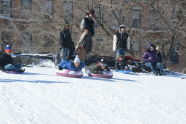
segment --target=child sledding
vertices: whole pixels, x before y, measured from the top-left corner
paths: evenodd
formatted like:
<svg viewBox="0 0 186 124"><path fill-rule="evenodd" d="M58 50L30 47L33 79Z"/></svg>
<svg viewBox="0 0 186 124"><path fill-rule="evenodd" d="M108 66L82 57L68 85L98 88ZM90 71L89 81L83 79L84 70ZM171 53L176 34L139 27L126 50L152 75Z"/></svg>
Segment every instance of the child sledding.
<svg viewBox="0 0 186 124"><path fill-rule="evenodd" d="M86 68L85 70L88 75L88 76L102 78L112 78L113 76L113 74L110 70L108 66L104 60L105 59L101 59L101 61L96 63L94 63L87 67Z"/></svg>
<svg viewBox="0 0 186 124"><path fill-rule="evenodd" d="M84 62L80 62L79 56L77 55L74 60L74 61L64 59L64 61L63 59L59 65L59 70L61 70L57 72L57 75L61 76L70 77L74 77L79 78L83 76L82 68L85 66Z"/></svg>

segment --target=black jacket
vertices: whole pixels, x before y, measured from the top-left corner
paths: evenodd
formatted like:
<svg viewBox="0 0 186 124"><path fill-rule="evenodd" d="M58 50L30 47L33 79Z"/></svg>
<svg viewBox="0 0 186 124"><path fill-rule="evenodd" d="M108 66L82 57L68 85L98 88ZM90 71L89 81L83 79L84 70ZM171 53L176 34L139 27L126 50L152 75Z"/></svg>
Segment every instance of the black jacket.
<svg viewBox="0 0 186 124"><path fill-rule="evenodd" d="M5 68L3 67L6 66L8 64L13 64L13 58L9 55L5 53L1 52L0 53L0 68L1 70Z"/></svg>
<svg viewBox="0 0 186 124"><path fill-rule="evenodd" d="M158 62L162 63L162 58L163 60L161 52L157 52L158 60Z"/></svg>
<svg viewBox="0 0 186 124"><path fill-rule="evenodd" d="M129 35L127 34L129 33L122 33L118 32L116 33L117 39L117 49L122 48L123 49L127 49L127 40Z"/></svg>
<svg viewBox="0 0 186 124"><path fill-rule="evenodd" d="M71 34L68 30L63 30L65 31L60 32L60 36L61 48L68 48L72 51L74 51L75 47L74 46L74 42L72 41Z"/></svg>
<svg viewBox="0 0 186 124"><path fill-rule="evenodd" d="M88 29L88 31L92 34L90 35L94 36L94 21L93 20L88 18L84 18L85 23L84 26L85 24L84 29Z"/></svg>

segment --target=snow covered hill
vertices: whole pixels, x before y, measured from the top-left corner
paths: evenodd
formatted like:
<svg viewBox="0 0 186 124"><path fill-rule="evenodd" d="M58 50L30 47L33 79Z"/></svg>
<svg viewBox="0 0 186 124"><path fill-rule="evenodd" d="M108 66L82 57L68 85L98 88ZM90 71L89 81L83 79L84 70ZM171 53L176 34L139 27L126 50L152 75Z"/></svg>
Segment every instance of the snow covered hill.
<svg viewBox="0 0 186 124"><path fill-rule="evenodd" d="M20 75L18 74L9 74L0 72L0 124L186 124L186 79L184 79L186 75L164 76L155 76L147 74L122 74L115 71L113 79L101 79L88 77L85 73L83 78L79 79L75 78L58 77L55 73L57 69L54 67L41 67L36 66L32 67L27 67L25 73Z"/></svg>

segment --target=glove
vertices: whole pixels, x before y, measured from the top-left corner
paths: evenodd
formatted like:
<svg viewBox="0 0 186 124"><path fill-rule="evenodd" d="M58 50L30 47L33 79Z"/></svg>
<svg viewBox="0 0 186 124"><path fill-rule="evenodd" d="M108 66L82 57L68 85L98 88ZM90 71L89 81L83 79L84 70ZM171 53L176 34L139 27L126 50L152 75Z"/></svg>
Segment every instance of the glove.
<svg viewBox="0 0 186 124"><path fill-rule="evenodd" d="M63 69L60 65L58 68L59 70L63 70Z"/></svg>

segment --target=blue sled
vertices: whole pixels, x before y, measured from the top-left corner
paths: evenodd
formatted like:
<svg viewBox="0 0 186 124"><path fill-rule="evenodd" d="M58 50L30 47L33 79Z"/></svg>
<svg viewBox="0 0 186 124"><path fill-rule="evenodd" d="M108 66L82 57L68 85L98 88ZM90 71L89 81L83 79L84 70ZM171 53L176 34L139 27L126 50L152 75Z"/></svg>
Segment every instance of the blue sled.
<svg viewBox="0 0 186 124"><path fill-rule="evenodd" d="M118 72L122 73L127 74L133 71L129 70L116 70L116 72Z"/></svg>

